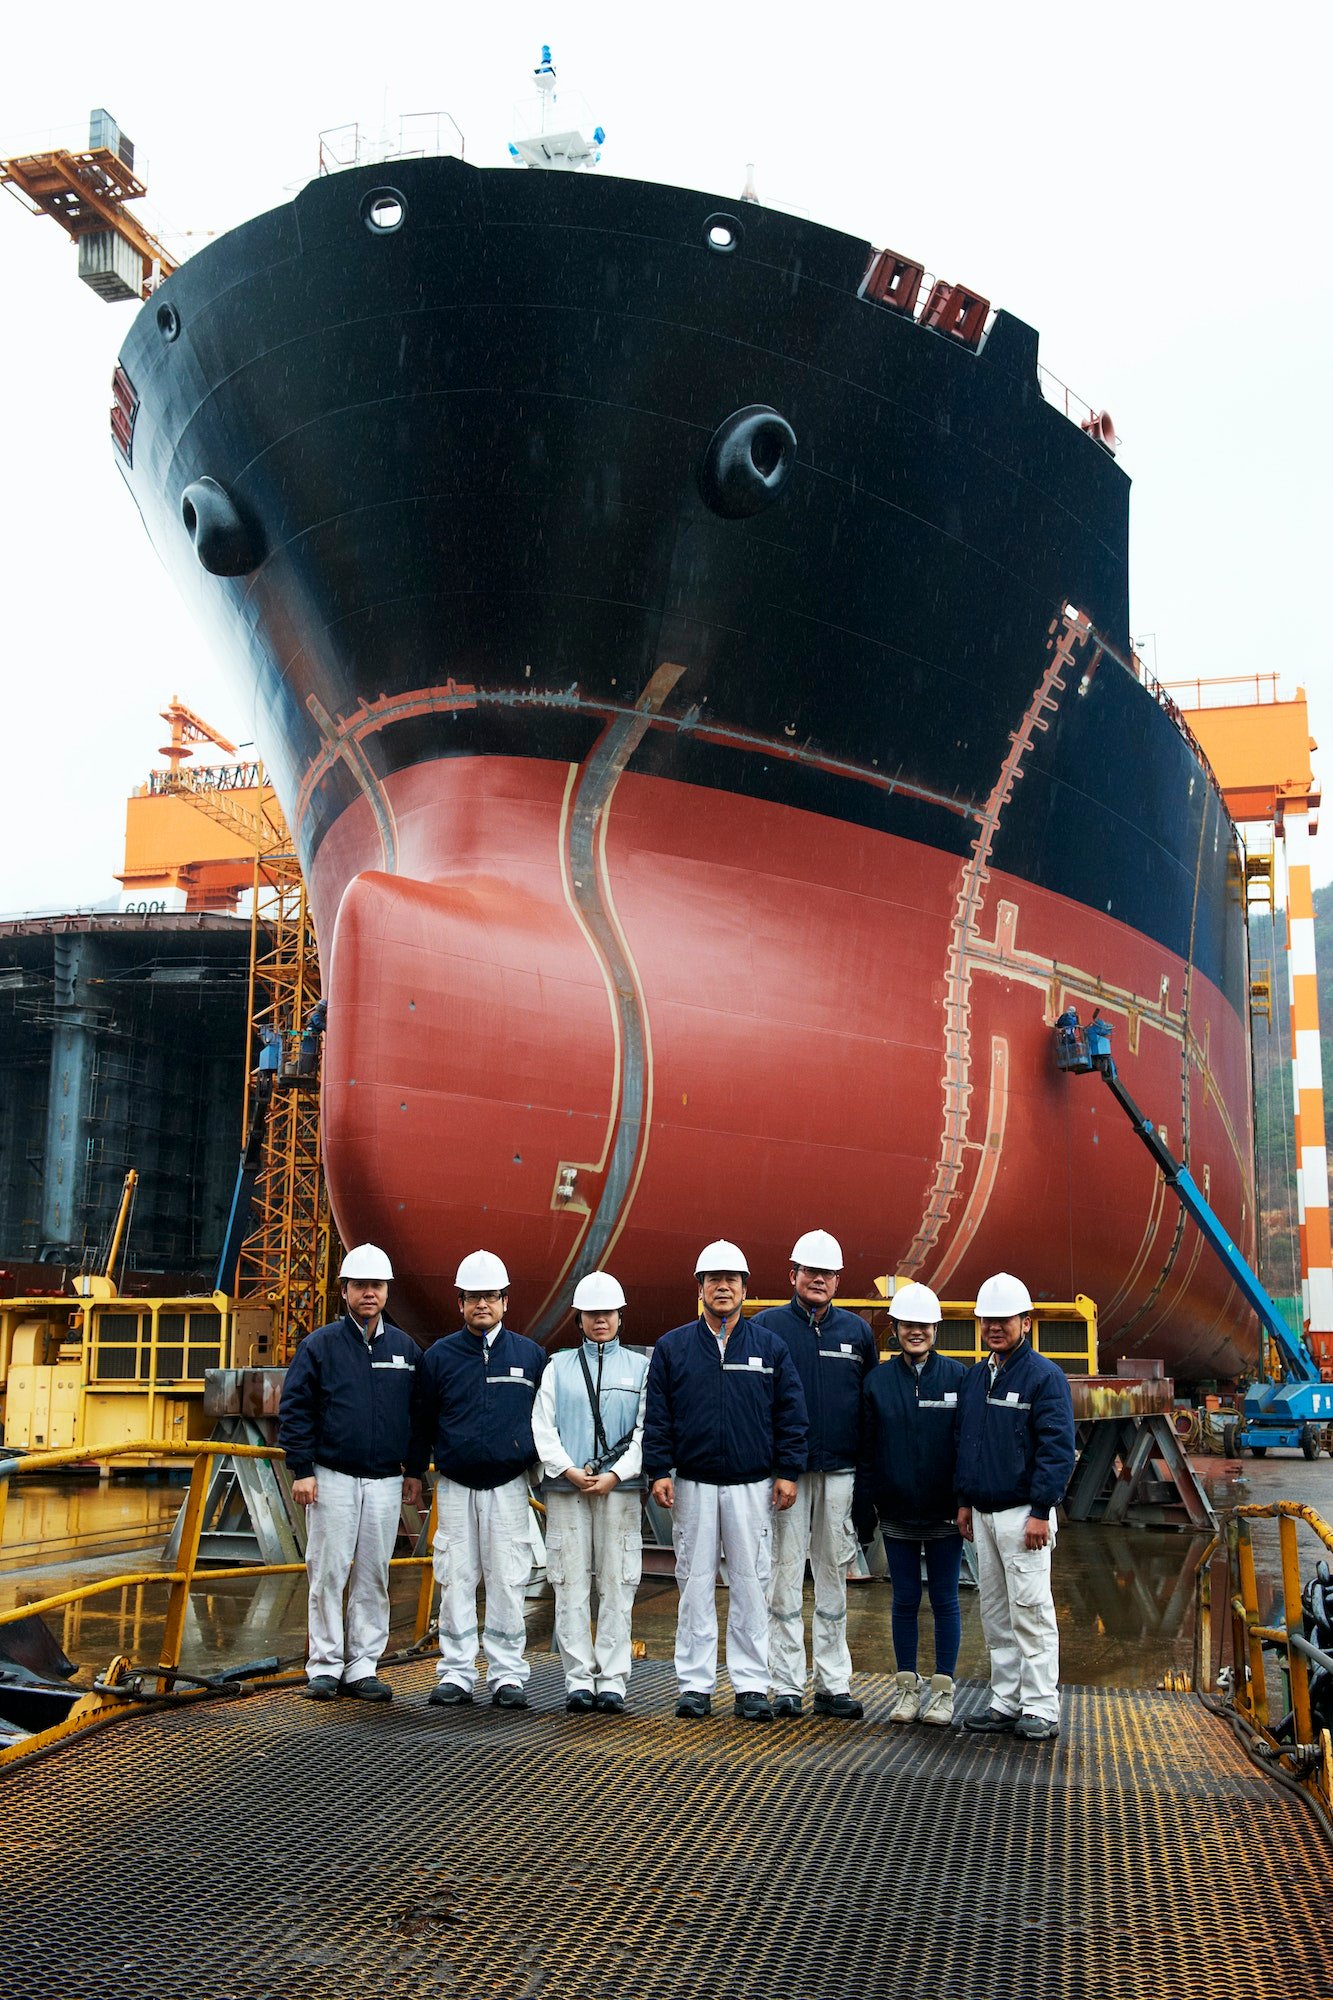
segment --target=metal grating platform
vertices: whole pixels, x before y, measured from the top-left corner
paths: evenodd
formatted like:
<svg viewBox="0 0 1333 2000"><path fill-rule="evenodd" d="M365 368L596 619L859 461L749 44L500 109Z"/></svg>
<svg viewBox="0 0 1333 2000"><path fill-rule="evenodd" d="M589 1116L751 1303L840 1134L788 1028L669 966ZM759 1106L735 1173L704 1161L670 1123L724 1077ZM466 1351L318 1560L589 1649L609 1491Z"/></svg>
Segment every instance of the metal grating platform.
<svg viewBox="0 0 1333 2000"><path fill-rule="evenodd" d="M129 1720L0 1783L0 1995L35 2000L401 2000L401 1995L596 2000L1078 2000L1084 1997L1330 2000L1333 1983L1328 1936L1333 1855L1312 1816L1249 1765L1228 1731L1191 1697L1108 1690L1067 1690L1063 1740L1046 1747L880 1723L890 1683L859 1677L869 1721L742 1724L723 1711L702 1726L675 1722L670 1669L654 1661L636 1666L628 1717L567 1717L555 1661L536 1661L529 1712L426 1709L429 1667L392 1668L393 1707L308 1704L289 1688L241 1701Z"/></svg>

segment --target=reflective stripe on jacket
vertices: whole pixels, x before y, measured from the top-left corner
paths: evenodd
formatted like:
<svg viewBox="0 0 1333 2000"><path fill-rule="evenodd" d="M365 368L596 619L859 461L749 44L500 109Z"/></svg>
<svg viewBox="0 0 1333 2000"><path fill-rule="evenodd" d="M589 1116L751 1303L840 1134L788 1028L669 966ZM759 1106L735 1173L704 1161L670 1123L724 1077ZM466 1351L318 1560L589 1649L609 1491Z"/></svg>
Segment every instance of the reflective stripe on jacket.
<svg viewBox="0 0 1333 2000"><path fill-rule="evenodd" d="M771 1476L795 1480L806 1467L808 1419L800 1378L785 1342L769 1328L742 1317L728 1338L724 1359L716 1337L702 1318L664 1333L653 1348L648 1375L643 1467L649 1484L673 1471L679 1477L712 1484L745 1484Z"/></svg>
<svg viewBox="0 0 1333 2000"><path fill-rule="evenodd" d="M990 1514L1025 1503L1033 1515L1044 1515L1064 1498L1076 1455L1071 1392L1064 1374L1054 1362L1037 1354L1026 1340L1007 1357L991 1383L988 1360L973 1365L960 1388L956 1492L961 1503Z"/></svg>
<svg viewBox="0 0 1333 2000"><path fill-rule="evenodd" d="M525 1472L537 1458L531 1427L532 1407L548 1356L537 1343L501 1325L488 1349L483 1338L463 1328L441 1339L426 1351L420 1362L409 1471L423 1470L431 1451L441 1475L476 1490L493 1490Z"/></svg>
<svg viewBox="0 0 1333 2000"><path fill-rule="evenodd" d="M422 1351L406 1333L381 1318L375 1337L369 1345L359 1324L348 1315L310 1333L298 1345L283 1380L277 1432L293 1479L311 1477L317 1463L357 1478L389 1477L402 1471L410 1446L413 1391Z"/></svg>
<svg viewBox="0 0 1333 2000"><path fill-rule="evenodd" d="M846 1471L857 1465L862 1388L879 1357L870 1327L857 1315L831 1303L818 1320L813 1319L801 1301L795 1298L785 1306L770 1308L754 1317L753 1324L767 1326L785 1340L800 1376L809 1420L807 1472Z"/></svg>
<svg viewBox="0 0 1333 2000"><path fill-rule="evenodd" d="M874 1517L909 1527L935 1527L955 1520L955 1467L958 1396L967 1371L963 1363L932 1350L920 1372L900 1353L894 1354L866 1380L862 1401L862 1432L856 1489L857 1529L867 1528L866 1539L873 1533Z"/></svg>

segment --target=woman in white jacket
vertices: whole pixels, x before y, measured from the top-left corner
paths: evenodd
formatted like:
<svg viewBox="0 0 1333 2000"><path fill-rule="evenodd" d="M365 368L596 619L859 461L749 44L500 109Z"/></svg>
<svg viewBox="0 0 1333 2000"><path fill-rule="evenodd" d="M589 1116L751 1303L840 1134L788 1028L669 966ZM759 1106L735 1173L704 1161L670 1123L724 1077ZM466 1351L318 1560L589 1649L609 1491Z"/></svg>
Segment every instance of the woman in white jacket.
<svg viewBox="0 0 1333 2000"><path fill-rule="evenodd" d="M543 1466L543 1495L547 1511L546 1569L555 1593L555 1639L564 1666L568 1711L623 1713L630 1669L632 1608L642 1568L642 1445L647 1359L621 1347L619 1336L625 1302L622 1286L607 1273L593 1272L579 1281L571 1300L583 1339L575 1350L557 1352L544 1372L532 1416L533 1437ZM599 1604L595 1639L590 1616L591 1588L595 1579Z"/></svg>

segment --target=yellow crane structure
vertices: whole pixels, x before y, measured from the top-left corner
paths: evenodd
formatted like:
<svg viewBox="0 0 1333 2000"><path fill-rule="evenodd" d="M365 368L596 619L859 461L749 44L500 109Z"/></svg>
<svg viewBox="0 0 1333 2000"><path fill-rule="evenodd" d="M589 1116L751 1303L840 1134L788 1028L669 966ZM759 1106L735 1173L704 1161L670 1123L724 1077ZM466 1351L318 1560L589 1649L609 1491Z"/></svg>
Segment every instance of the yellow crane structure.
<svg viewBox="0 0 1333 2000"><path fill-rule="evenodd" d="M106 302L144 300L177 266L163 246L125 206L144 197L147 188L134 174L134 145L104 109L91 112L88 147L78 150L59 148L0 160L0 181L31 213L50 215L78 245L78 276Z"/></svg>
<svg viewBox="0 0 1333 2000"><path fill-rule="evenodd" d="M120 880L146 898L156 889L186 887L191 896L234 899L243 890L251 896L247 1082L243 1125L250 1162L246 1182L250 1211L230 1288L239 1300L267 1303L272 1315L271 1360L285 1364L301 1335L330 1317L336 1242L322 1169L318 1087L318 1031L310 1022L320 998L318 945L294 842L272 787L258 764L194 765L193 746L207 743L234 757L237 747L174 696L162 712L171 734L161 753L168 761L128 803L126 867ZM200 840L185 838L181 812L202 814L220 836L208 842L207 881L196 858Z"/></svg>

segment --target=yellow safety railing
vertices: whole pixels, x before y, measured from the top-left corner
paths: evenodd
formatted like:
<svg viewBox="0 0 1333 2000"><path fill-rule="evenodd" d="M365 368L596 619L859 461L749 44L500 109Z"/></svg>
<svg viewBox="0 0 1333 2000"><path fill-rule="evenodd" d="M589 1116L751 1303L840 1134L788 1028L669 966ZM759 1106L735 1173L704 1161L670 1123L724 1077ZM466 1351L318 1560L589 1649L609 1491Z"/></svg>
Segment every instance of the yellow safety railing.
<svg viewBox="0 0 1333 2000"><path fill-rule="evenodd" d="M1080 1376L1098 1374L1098 1309L1093 1299L1080 1294L1071 1302L1038 1301L1033 1310L1031 1341L1035 1350L1056 1362L1069 1375ZM983 1344L973 1301L941 1301L942 1322L938 1330L936 1344L938 1352L972 1364L986 1358L989 1352ZM847 1298L838 1295L834 1303L861 1316L880 1315L887 1328L891 1297ZM748 1318L767 1308L789 1304L789 1297L778 1299L746 1299L741 1310Z"/></svg>
<svg viewBox="0 0 1333 2000"><path fill-rule="evenodd" d="M142 1669L169 1692L178 1678L196 1683L193 1693L203 1699L216 1689L181 1671L180 1660L190 1594L198 1579L209 1584L228 1579L304 1574L305 1563L252 1564L224 1567L199 1565L199 1549L213 1460L224 1458L274 1458L283 1455L279 1444L251 1445L212 1440L178 1444L151 1438L89 1448L71 1447L0 1460L0 1536L2 1540L7 1479L121 1457L137 1458L149 1451L156 1457L192 1460L176 1566L119 1573L0 1612L0 1627L126 1588L157 1584L169 1586L169 1596L157 1669ZM102 1688L83 1693L63 1722L0 1749L0 1768L66 1737L86 1731L120 1715L152 1707L154 1695L131 1701L110 1689L127 1673L126 1663L116 1659L101 1678ZM420 1570L412 1645L421 1645L430 1630L435 1577L430 1554L393 1558L390 1568ZM304 1678L303 1670L289 1669L246 1676L271 1682ZM435 1529L436 1508L433 1497L425 1539L428 1547Z"/></svg>
<svg viewBox="0 0 1333 2000"><path fill-rule="evenodd" d="M1333 1812L1333 1741L1327 1728L1316 1728L1310 1701L1310 1669L1312 1662L1333 1673L1333 1659L1304 1636L1298 1526L1305 1526L1333 1553L1333 1530L1312 1507L1300 1503L1279 1501L1239 1506L1224 1513L1217 1532L1199 1558L1195 1575L1194 1687L1211 1707L1229 1717L1255 1742L1261 1763L1303 1789L1327 1819ZM1251 1522L1258 1520L1277 1521L1282 1587L1282 1625L1262 1624ZM1212 1565L1221 1548L1225 1551L1227 1598L1219 1654L1230 1652L1230 1684L1225 1703L1216 1699L1225 1677L1221 1659L1215 1661L1212 1585ZM1272 1711L1265 1647L1279 1651L1290 1691L1291 1741L1278 1740Z"/></svg>

